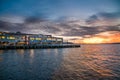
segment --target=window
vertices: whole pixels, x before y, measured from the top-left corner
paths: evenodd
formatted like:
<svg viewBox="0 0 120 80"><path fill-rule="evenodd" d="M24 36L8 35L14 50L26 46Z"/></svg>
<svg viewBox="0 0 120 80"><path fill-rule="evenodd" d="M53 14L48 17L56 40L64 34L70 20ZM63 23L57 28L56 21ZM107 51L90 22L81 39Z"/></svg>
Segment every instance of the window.
<svg viewBox="0 0 120 80"><path fill-rule="evenodd" d="M62 39L58 38L57 41L62 41Z"/></svg>
<svg viewBox="0 0 120 80"><path fill-rule="evenodd" d="M41 40L41 38L36 38L36 40Z"/></svg>
<svg viewBox="0 0 120 80"><path fill-rule="evenodd" d="M51 40L51 38L47 38L47 40Z"/></svg>
<svg viewBox="0 0 120 80"><path fill-rule="evenodd" d="M9 37L6 38L9 39Z"/></svg>
<svg viewBox="0 0 120 80"><path fill-rule="evenodd" d="M53 41L56 41L56 38L52 38Z"/></svg>
<svg viewBox="0 0 120 80"><path fill-rule="evenodd" d="M11 36L10 39L14 39L16 38Z"/></svg>
<svg viewBox="0 0 120 80"><path fill-rule="evenodd" d="M15 37L11 36L9 37L6 38L8 39L15 39Z"/></svg>
<svg viewBox="0 0 120 80"><path fill-rule="evenodd" d="M30 38L30 40L34 40L34 38Z"/></svg>
<svg viewBox="0 0 120 80"><path fill-rule="evenodd" d="M0 37L3 39L5 39L5 36Z"/></svg>

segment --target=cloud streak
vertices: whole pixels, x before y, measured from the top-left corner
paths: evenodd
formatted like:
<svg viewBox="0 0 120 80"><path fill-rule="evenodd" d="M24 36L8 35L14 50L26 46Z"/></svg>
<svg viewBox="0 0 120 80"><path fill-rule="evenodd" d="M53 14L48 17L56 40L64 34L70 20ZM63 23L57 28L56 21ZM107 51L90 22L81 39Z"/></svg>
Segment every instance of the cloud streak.
<svg viewBox="0 0 120 80"><path fill-rule="evenodd" d="M3 31L10 31L14 32L18 31L29 33L33 33L46 34L50 34L56 36L62 36L66 37L70 36L73 37L71 40L77 40L77 38L73 38L76 36L83 38L95 36L97 34L105 32L114 31L120 32L120 24L118 23L114 24L110 25L112 24L102 25L97 25L99 20L100 23L101 21L101 19L105 21L107 21L109 19L116 21L117 20L120 18L119 15L118 13L118 15L114 15L109 13L110 14L106 13L100 13L98 14L90 16L85 22L88 24L84 25L80 24L81 23L80 20L79 20L72 18L73 19L65 17L64 20L59 19L55 21L52 21L43 17L42 18L40 17L27 17L23 18L23 23L18 23L10 22L10 21L3 18L0 21L0 30Z"/></svg>
<svg viewBox="0 0 120 80"><path fill-rule="evenodd" d="M94 25L103 26L107 25L107 26L111 25L115 25L120 23L119 20L120 22L120 12L119 11L117 12L110 12L112 13L108 12L102 12L95 14L91 16L86 20L86 24L91 25L93 25L96 26Z"/></svg>

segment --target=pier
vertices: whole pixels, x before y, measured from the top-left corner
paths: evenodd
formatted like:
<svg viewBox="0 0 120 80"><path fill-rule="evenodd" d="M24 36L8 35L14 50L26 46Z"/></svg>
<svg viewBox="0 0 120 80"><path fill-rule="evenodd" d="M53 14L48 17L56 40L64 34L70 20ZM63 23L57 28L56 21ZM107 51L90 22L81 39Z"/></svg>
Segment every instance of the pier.
<svg viewBox="0 0 120 80"><path fill-rule="evenodd" d="M22 46L24 45L20 46L12 46L14 45L10 46L0 46L0 49L41 49L54 48L71 48L80 47L80 45L76 44L49 44L43 45L44 44L40 45L26 45Z"/></svg>

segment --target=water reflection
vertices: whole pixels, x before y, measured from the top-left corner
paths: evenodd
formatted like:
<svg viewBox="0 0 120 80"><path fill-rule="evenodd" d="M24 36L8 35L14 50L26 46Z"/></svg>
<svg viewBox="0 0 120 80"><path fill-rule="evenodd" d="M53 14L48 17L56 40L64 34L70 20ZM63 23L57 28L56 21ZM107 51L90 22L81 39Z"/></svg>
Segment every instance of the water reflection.
<svg viewBox="0 0 120 80"><path fill-rule="evenodd" d="M22 56L24 53L24 49L17 49L17 51L16 49L17 53L21 54Z"/></svg>
<svg viewBox="0 0 120 80"><path fill-rule="evenodd" d="M120 57L120 45L114 45L116 44L112 45L82 45L81 48L70 48L52 49L29 49L23 50L25 49L13 50L0 50L0 80L120 80Z"/></svg>
<svg viewBox="0 0 120 80"><path fill-rule="evenodd" d="M0 50L0 54L4 53L3 52L3 50Z"/></svg>
<svg viewBox="0 0 120 80"><path fill-rule="evenodd" d="M3 51L1 58L5 59L1 61L0 64L0 73L1 75L0 80L46 80L51 79L52 73L55 71L53 70L57 70L57 69L61 63L63 57L62 54L63 56L62 50L64 49L60 49L60 51L56 49L29 49L23 50L25 49L21 49L17 50L9 50Z"/></svg>
<svg viewBox="0 0 120 80"><path fill-rule="evenodd" d="M59 79L62 80L66 79L69 80L74 80L72 79L77 80L118 80L120 79L119 74L120 76L120 57L115 55L115 54L120 55L119 53L115 53L119 50L118 47L120 46L116 45L112 46L108 45L83 45L81 49L75 49L77 50L73 49L69 50L70 51L66 54L64 54L64 59L60 68L58 69L60 70L55 71L53 78L53 80ZM115 71L116 70L118 71Z"/></svg>
<svg viewBox="0 0 120 80"><path fill-rule="evenodd" d="M3 50L0 50L0 63L3 59L1 56L3 52Z"/></svg>
<svg viewBox="0 0 120 80"><path fill-rule="evenodd" d="M32 64L33 63L34 53L34 49L31 49L30 52L30 63Z"/></svg>

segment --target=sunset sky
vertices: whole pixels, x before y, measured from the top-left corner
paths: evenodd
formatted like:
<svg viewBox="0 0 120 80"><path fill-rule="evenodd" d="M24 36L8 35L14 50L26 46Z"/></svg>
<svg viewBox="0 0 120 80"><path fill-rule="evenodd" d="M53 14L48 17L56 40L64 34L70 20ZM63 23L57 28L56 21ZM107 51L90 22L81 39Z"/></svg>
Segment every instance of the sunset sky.
<svg viewBox="0 0 120 80"><path fill-rule="evenodd" d="M14 32L18 31L26 33L48 34L55 36L62 37L66 40L71 41L75 43L120 43L120 0L0 0L0 31L3 31Z"/></svg>

